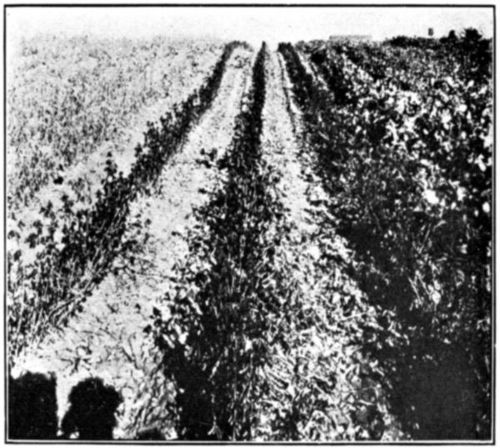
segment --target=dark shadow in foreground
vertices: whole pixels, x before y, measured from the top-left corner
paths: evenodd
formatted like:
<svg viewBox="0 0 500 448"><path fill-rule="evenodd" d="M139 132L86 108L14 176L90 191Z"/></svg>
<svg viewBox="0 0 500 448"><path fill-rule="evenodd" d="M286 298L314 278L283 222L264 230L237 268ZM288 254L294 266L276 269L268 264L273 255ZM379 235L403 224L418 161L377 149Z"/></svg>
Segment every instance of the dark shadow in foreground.
<svg viewBox="0 0 500 448"><path fill-rule="evenodd" d="M8 398L9 402L8 417L8 439L56 439L57 427L57 410L56 387L56 380L55 376L29 372L15 379L9 376L9 383Z"/></svg>
<svg viewBox="0 0 500 448"><path fill-rule="evenodd" d="M76 434L80 440L113 440L113 429L116 425L115 413L122 400L121 395L111 386L105 386L100 378L88 378L74 386L69 396L70 408L63 418L62 425L63 438L70 438Z"/></svg>

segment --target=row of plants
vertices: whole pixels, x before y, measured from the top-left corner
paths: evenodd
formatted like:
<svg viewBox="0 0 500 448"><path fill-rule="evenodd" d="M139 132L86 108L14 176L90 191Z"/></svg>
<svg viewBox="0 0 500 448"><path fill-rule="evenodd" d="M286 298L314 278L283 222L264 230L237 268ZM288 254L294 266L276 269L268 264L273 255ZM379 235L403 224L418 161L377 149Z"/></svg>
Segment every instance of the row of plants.
<svg viewBox="0 0 500 448"><path fill-rule="evenodd" d="M110 154L105 168L106 174L94 205L84 209L64 195L62 199L65 207L55 210L50 201L41 210L41 219L35 222L33 229L8 229L8 330L10 362L15 362L16 355L25 347L42 338L51 327L65 325L69 317L82 308L84 301L110 270L116 257L132 251L140 242L132 232L130 238L123 240L125 230L131 218L139 236L140 227L149 223L143 223L140 217L129 217L130 204L140 194L148 194L172 155L181 149L189 131L211 105L219 89L227 63L233 52L242 43L234 42L226 45L213 71L204 84L190 94L188 98L161 117L158 125L149 122L143 145L136 146L136 160L128 176L118 172ZM21 236L28 234L24 241Z"/></svg>
<svg viewBox="0 0 500 448"><path fill-rule="evenodd" d="M412 107L399 107L402 96L398 88L375 79L355 65L342 53L328 47L316 53L303 47L304 56L309 56L315 70L307 70L294 46L282 43L278 49L284 57L293 86L295 98L303 113L307 143L318 155L317 170L332 198L331 210L339 232L354 250L357 262L353 272L361 288L379 311L379 327L376 332L366 327L364 349L379 361L382 368L380 381L384 383L391 409L401 423L403 430L415 439L486 439L490 437L491 409L491 220L489 201L491 194L491 172L472 169L470 163L452 175L451 166L468 154L466 161L492 152L485 138L490 122L481 118L489 109L476 97L460 99L467 107L455 110L457 132L440 133L430 127L427 134L411 120ZM428 126L435 123L425 105L419 110L422 123ZM439 150L449 156L453 162L436 163ZM452 84L462 82L457 75ZM483 108L478 117L473 111Z"/></svg>
<svg viewBox="0 0 500 448"><path fill-rule="evenodd" d="M185 262L179 267L172 289L162 297L161 310L154 308L154 322L147 330L151 331L163 356L163 370L167 380L174 385L175 397L169 409L179 438L185 440L252 440L259 415L259 400L266 390L266 382L261 371L269 360L269 345L279 332L277 317L284 301L280 272L275 269L275 253L282 233L283 209L274 192L274 179L272 170L263 162L260 140L262 128L262 110L266 96L265 69L268 51L264 43L254 63L250 89L242 101L242 110L236 120L231 149L218 165L228 171L223 185L211 195L209 202L196 211L197 224L188 234L189 254Z"/></svg>
<svg viewBox="0 0 500 448"><path fill-rule="evenodd" d="M173 42L159 38L151 40L73 38L69 39L45 36L22 41L18 48L11 49L7 88L8 174L8 209L23 207L29 204L40 188L64 176L65 170L76 161L82 161L102 145L117 139L141 108L168 96L177 103L198 84L198 80L212 69L222 49L220 44L186 42Z"/></svg>
<svg viewBox="0 0 500 448"><path fill-rule="evenodd" d="M287 332L286 344L274 347L271 372L273 380L265 402L263 421L268 420L272 423L259 427L262 440L297 440L301 441L392 440L407 438L388 409L377 360L362 350L368 328L372 333L379 328L377 310L360 290L352 273L356 268L356 261L343 238L337 233L335 217L329 212L330 197L323 192L317 176L309 171L317 161L314 153L302 149L297 160L307 175L297 182L304 182L307 205L303 219L309 224L306 231L301 222L289 221L290 231L283 236L284 241L277 255L290 269L291 284L286 319L288 326L282 329ZM294 101L283 58L279 57L288 111L292 122L301 120ZM282 166L291 155L276 155L275 164L285 171L295 169ZM285 175L280 187L290 201L301 201L291 197ZM302 127L299 123L294 132L299 132ZM298 133L299 146L304 143Z"/></svg>

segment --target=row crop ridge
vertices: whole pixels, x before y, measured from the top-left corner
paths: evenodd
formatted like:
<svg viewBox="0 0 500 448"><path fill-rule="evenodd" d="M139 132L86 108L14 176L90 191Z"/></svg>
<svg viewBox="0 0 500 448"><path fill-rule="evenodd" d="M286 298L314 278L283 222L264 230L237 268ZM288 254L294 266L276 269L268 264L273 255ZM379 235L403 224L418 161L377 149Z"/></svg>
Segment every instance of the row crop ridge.
<svg viewBox="0 0 500 448"><path fill-rule="evenodd" d="M93 207L75 211L73 202L63 196L64 208L62 217L53 208L51 203L41 209L44 223L37 221L34 230L27 238L31 248L41 247L33 264L23 267L20 253L8 254L8 317L9 351L12 359L35 338L41 338L51 326L65 324L70 316L80 310L85 300L111 269L116 256L134 245L134 241L122 241L127 227L131 202L141 193L148 193L150 188L159 177L164 166L175 152L180 150L190 130L211 105L219 89L227 63L234 49L243 44L239 42L233 42L226 45L211 74L202 86L197 89L183 102L174 106L173 111L160 118L160 126L149 123L143 144L136 147L136 160L129 175L125 178L113 162L111 152L106 163L106 175ZM11 232L8 238L19 238L18 234Z"/></svg>

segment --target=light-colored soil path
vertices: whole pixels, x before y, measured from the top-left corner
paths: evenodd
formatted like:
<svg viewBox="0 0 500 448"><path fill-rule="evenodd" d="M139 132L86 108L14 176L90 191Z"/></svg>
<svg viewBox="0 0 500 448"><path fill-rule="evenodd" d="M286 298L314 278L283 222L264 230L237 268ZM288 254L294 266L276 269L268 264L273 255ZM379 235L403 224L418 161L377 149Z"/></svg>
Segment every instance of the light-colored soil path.
<svg viewBox="0 0 500 448"><path fill-rule="evenodd" d="M160 370L160 359L150 338L142 331L150 323L155 301L168 290L173 266L182 261L187 252L187 244L183 237L194 222L193 209L204 204L207 199L205 192L213 190L223 175L215 163L225 152L231 143L235 118L240 109L241 98L250 76L251 53L247 50L237 49L230 60L218 94L211 109L206 113L197 127L192 131L184 148L165 168L155 191L149 196L140 197L131 207L131 222L150 220L147 230L148 238L134 264L130 265L127 260L116 260L117 272L108 276L84 305L83 311L72 319L65 329L53 331L39 347L34 347L17 362L15 376L25 370L36 372L55 372L57 376L57 394L60 419L68 409L67 397L72 387L82 380L93 375L100 378L123 394L124 401L119 409L118 424L114 434L115 438L133 438L137 430L155 424L169 437L174 437L172 425L165 417L165 407L171 394Z"/></svg>
<svg viewBox="0 0 500 448"><path fill-rule="evenodd" d="M343 428L349 428L350 410L359 408L360 418L365 410L359 403L364 400L372 401L381 394L380 385L357 382L360 376L353 373L368 361L360 354L359 335L361 322L375 321L375 310L366 303L357 285L346 273L344 268L351 256L345 242L328 223L328 197L314 171L314 154L303 145L293 132L301 127L298 109L291 101L290 84L279 53L272 53L269 62L266 102L263 113L264 125L262 141L265 161L276 169L281 177L277 185L292 228L285 238L279 256L289 267L296 289L296 314L308 317L297 320L292 326L295 330L287 340L287 347L274 346L274 357L269 374L289 384L285 391L277 387L271 389L267 402L269 407L263 413L262 422L271 421L279 408L285 426L287 421L296 421L296 438L300 440L319 440L318 437L326 437L325 441L354 438L355 434L345 434ZM282 440L283 435L266 427L263 422L259 437L269 440ZM388 420L383 423L388 428L393 427L393 422ZM381 397L379 405L383 406Z"/></svg>

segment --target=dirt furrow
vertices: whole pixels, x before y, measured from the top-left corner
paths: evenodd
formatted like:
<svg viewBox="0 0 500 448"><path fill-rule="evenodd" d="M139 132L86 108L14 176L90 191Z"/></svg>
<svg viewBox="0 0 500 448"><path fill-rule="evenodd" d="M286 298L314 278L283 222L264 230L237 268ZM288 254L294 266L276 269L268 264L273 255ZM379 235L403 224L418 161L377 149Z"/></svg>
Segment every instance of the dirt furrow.
<svg viewBox="0 0 500 448"><path fill-rule="evenodd" d="M174 435L171 431L173 424L165 419L164 412L169 400L169 389L159 369L159 359L151 340L142 330L149 324L156 298L168 290L173 266L182 261L188 249L183 236L194 221L192 210L207 201L206 192L213 190L223 173L218 170L216 162L225 152L231 142L235 117L239 111L240 101L250 73L250 52L238 48L232 56L214 104L191 133L183 150L177 154L164 170L156 189L151 195L139 197L132 205L129 238L147 237L133 265L124 260L117 260L114 272L107 277L87 302L83 311L73 319L63 331L54 330L40 346L31 348L17 364L15 376L23 371L40 372L54 372L57 377L57 394L60 419L68 409L67 397L72 387L82 380L91 376L98 377L121 393L124 398L118 412L118 424L114 434L114 438L133 438L138 429L154 424L169 437ZM136 224L143 227L133 231Z"/></svg>

